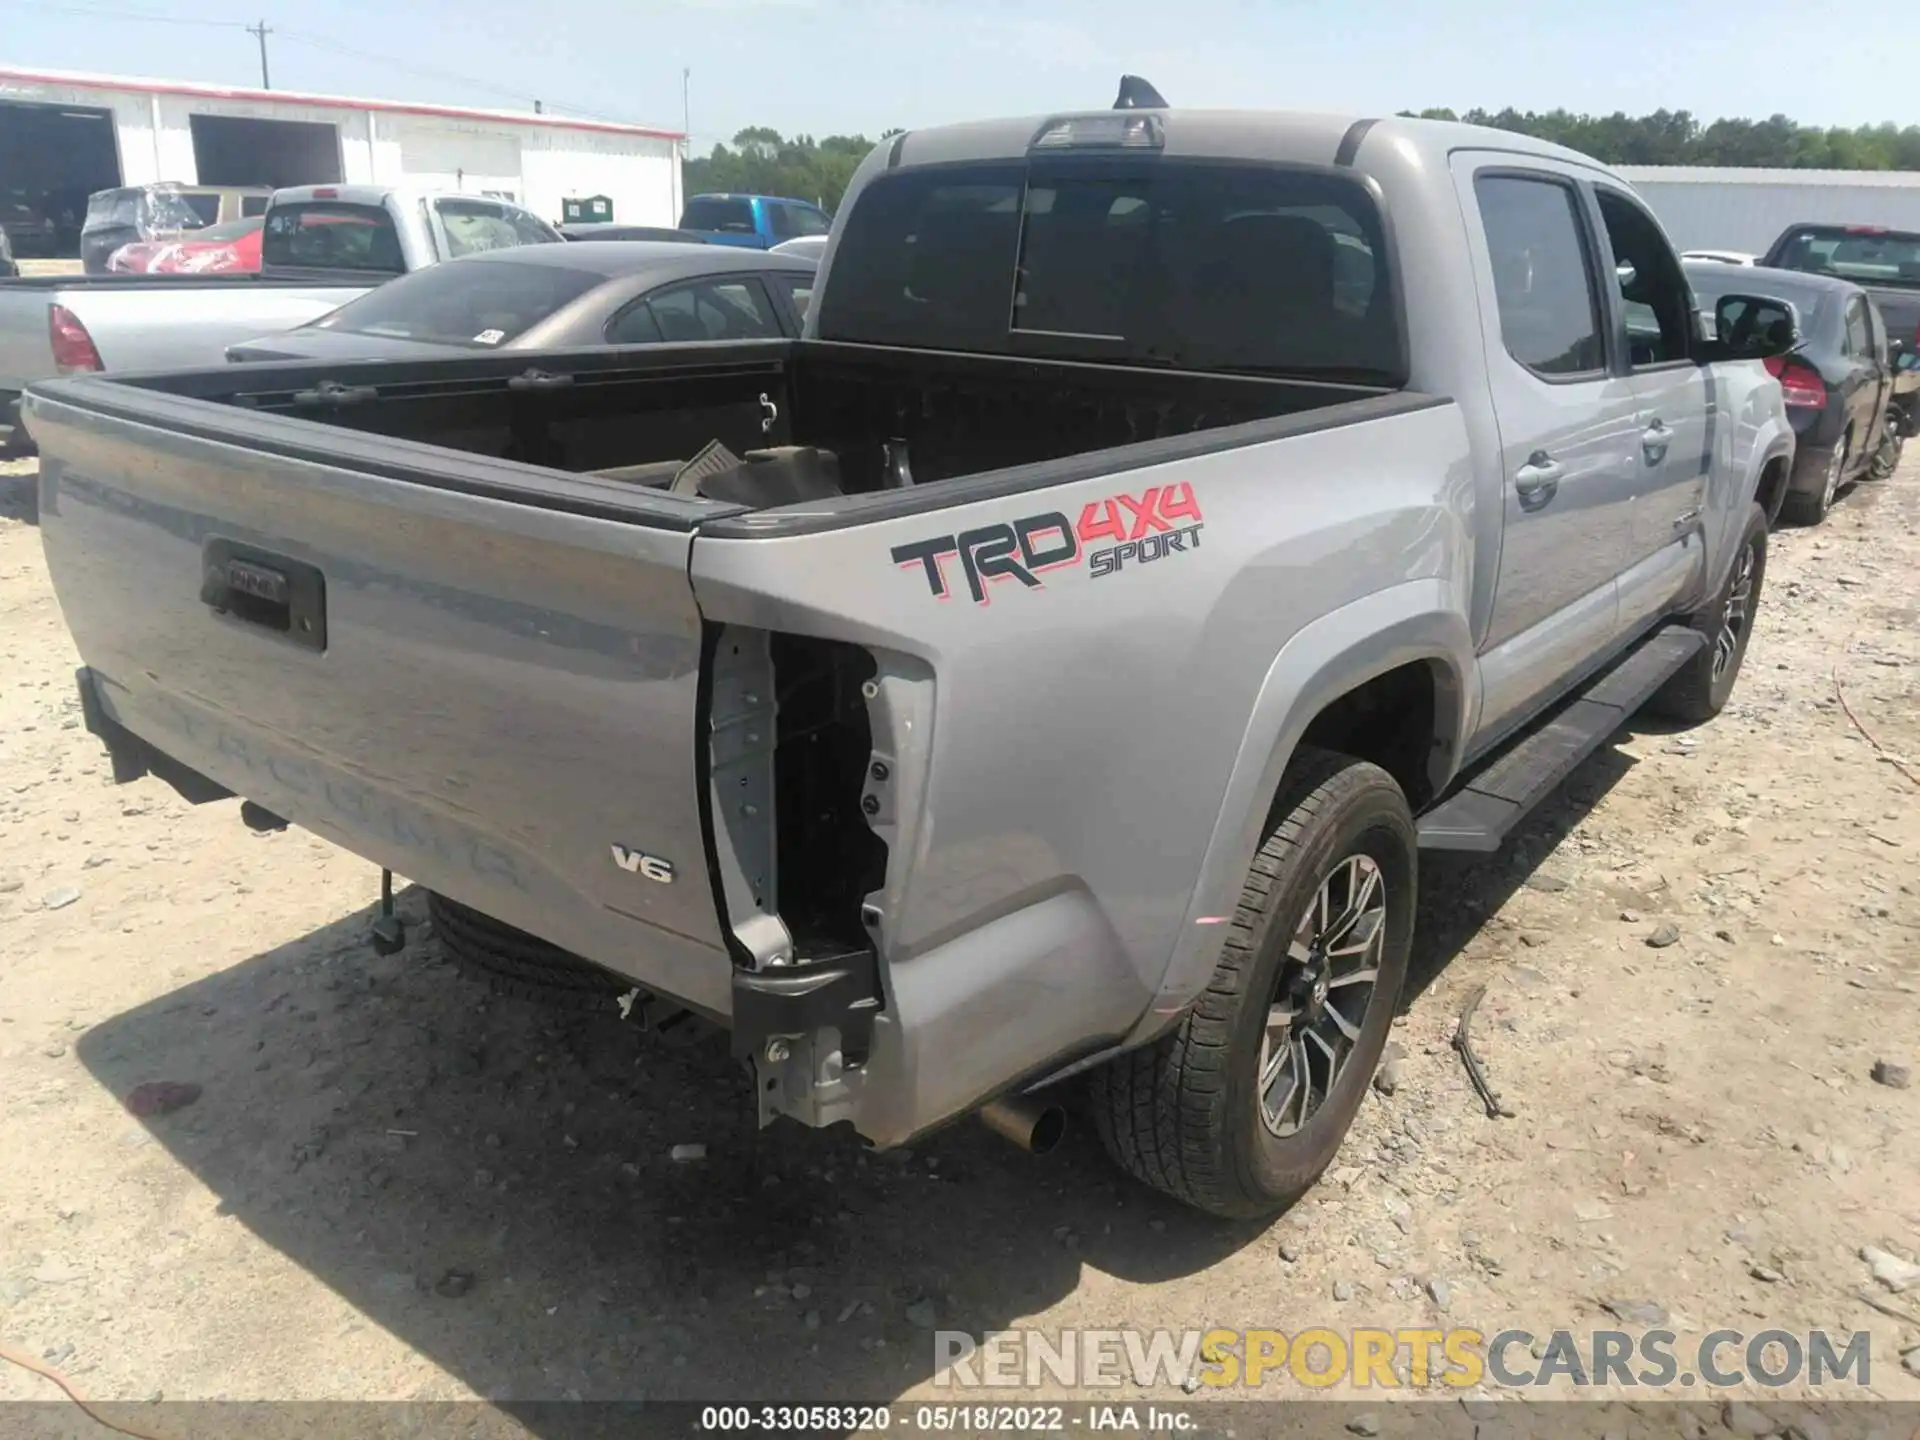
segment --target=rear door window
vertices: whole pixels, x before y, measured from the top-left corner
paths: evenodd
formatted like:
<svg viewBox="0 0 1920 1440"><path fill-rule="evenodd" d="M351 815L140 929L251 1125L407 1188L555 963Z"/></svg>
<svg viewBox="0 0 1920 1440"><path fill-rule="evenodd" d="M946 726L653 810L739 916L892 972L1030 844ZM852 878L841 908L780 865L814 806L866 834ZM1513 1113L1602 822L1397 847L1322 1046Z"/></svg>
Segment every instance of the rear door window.
<svg viewBox="0 0 1920 1440"><path fill-rule="evenodd" d="M393 280L313 322L312 328L379 337L487 349L503 346L606 280L599 273L557 265L516 263L505 259L436 265Z"/></svg>
<svg viewBox="0 0 1920 1440"><path fill-rule="evenodd" d="M825 214L809 205L798 204L788 207L791 213L789 219L792 237L825 235L830 231L831 221Z"/></svg>
<svg viewBox="0 0 1920 1440"><path fill-rule="evenodd" d="M780 287L790 301L794 314L803 325L810 307L815 277L812 273L788 272L779 272L770 277L774 284Z"/></svg>
<svg viewBox="0 0 1920 1440"><path fill-rule="evenodd" d="M782 202L773 202L766 205L769 231L773 239L777 241L793 238L800 233L795 227L794 217L798 214L798 207Z"/></svg>
<svg viewBox="0 0 1920 1440"><path fill-rule="evenodd" d="M1577 193L1572 185L1546 176L1480 175L1473 182L1490 258L1503 343L1514 360L1539 375L1556 379L1599 372L1606 366L1600 304L1592 279Z"/></svg>
<svg viewBox="0 0 1920 1440"><path fill-rule="evenodd" d="M221 202L221 197L216 193L195 192L183 194L181 198L186 206L197 218L200 226L208 226L218 222Z"/></svg>
<svg viewBox="0 0 1920 1440"><path fill-rule="evenodd" d="M717 277L667 285L632 304L609 323L606 334L610 344L625 344L777 338L782 335L771 300L755 278Z"/></svg>
<svg viewBox="0 0 1920 1440"><path fill-rule="evenodd" d="M1852 357L1869 358L1872 353L1872 342L1864 300L1856 295L1847 302L1845 314L1846 342L1846 353Z"/></svg>
<svg viewBox="0 0 1920 1440"><path fill-rule="evenodd" d="M352 270L398 274L406 268L394 220L383 207L327 201L289 203L271 208L267 216L262 243L262 267Z"/></svg>
<svg viewBox="0 0 1920 1440"><path fill-rule="evenodd" d="M910 172L873 181L844 218L835 281L821 296L820 334L831 339L964 350L1005 351L1385 384L1403 384L1406 368L1383 226L1370 195L1351 179L1281 167L1204 164L1158 158L1148 162L1048 161Z"/></svg>

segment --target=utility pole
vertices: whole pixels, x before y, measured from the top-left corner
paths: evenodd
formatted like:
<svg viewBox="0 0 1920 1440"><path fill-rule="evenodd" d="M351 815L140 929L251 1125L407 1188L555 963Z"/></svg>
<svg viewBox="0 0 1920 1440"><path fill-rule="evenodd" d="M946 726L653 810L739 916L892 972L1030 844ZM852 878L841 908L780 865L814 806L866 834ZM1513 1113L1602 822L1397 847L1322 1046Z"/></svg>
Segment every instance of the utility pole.
<svg viewBox="0 0 1920 1440"><path fill-rule="evenodd" d="M690 106L690 68L683 67L683 143L690 154L691 147Z"/></svg>
<svg viewBox="0 0 1920 1440"><path fill-rule="evenodd" d="M263 19L255 26L243 27L257 38L259 46L262 83L262 89L271 90L270 76L268 64L267 37L272 32Z"/></svg>

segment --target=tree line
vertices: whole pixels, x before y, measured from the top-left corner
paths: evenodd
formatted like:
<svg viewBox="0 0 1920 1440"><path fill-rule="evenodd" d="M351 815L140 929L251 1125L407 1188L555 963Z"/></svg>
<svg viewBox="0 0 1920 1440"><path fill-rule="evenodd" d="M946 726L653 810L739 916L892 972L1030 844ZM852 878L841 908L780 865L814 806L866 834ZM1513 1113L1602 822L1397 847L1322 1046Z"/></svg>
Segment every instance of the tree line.
<svg viewBox="0 0 1920 1440"><path fill-rule="evenodd" d="M818 139L804 134L788 138L769 127L751 127L737 132L731 146L719 142L705 158L689 158L684 167L685 194L739 193L775 195L814 202L830 212L836 209L857 167L879 141L860 135L833 135ZM883 132L880 141L899 133L898 129Z"/></svg>
<svg viewBox="0 0 1920 1440"><path fill-rule="evenodd" d="M1508 108L1499 111L1430 109L1402 114L1489 126L1559 143L1615 165L1681 165L1862 170L1920 170L1920 126L1885 124L1852 128L1802 125L1779 113L1765 120L1723 119L1704 124L1688 111L1659 110L1645 116L1576 114L1562 109L1539 113Z"/></svg>
<svg viewBox="0 0 1920 1440"><path fill-rule="evenodd" d="M1778 113L1766 120L1723 119L1704 124L1689 112L1662 109L1645 116L1576 114L1560 108L1546 112L1472 109L1464 112L1435 108L1401 114L1490 126L1555 142L1617 165L1686 165L1857 170L1920 170L1920 125L1897 126L1891 123L1851 128L1802 125ZM888 129L876 140L863 135L786 136L768 127L751 127L736 133L731 144L717 143L706 157L688 159L684 176L687 194L722 192L770 194L812 201L831 211L837 207L857 166L876 144L900 132Z"/></svg>

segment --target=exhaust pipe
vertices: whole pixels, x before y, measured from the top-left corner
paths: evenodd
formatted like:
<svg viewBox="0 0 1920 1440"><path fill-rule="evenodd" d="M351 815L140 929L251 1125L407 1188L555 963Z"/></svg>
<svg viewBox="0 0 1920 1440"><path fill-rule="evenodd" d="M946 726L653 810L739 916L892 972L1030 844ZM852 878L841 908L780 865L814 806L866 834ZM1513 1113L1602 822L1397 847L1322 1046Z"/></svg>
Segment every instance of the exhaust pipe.
<svg viewBox="0 0 1920 1440"><path fill-rule="evenodd" d="M1021 1096L1010 1096L989 1103L979 1109L978 1116L987 1128L1029 1154L1043 1155L1055 1148L1065 1133L1067 1112L1058 1104L1037 1102Z"/></svg>

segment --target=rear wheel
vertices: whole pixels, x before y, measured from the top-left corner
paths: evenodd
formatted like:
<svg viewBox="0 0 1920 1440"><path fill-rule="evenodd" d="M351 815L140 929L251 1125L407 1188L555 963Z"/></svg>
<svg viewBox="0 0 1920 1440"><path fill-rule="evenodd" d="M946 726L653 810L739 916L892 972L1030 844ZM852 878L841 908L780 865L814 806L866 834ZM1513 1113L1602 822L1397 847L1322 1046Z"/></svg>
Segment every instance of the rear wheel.
<svg viewBox="0 0 1920 1440"><path fill-rule="evenodd" d="M1689 660L1648 703L1650 712L1688 723L1701 723L1717 715L1730 697L1748 646L1764 580L1769 526L1764 508L1756 503L1752 507L1725 585L1711 603L1687 617L1686 624L1708 637L1706 646Z"/></svg>
<svg viewBox="0 0 1920 1440"><path fill-rule="evenodd" d="M1880 443L1866 472L1866 478L1876 481L1889 479L1897 469L1903 452L1904 436L1899 426L1897 414L1890 414L1885 424Z"/></svg>
<svg viewBox="0 0 1920 1440"><path fill-rule="evenodd" d="M445 955L459 967L485 982L497 993L532 1001L550 1008L606 1016L617 1015L675 1046L694 1044L715 1033L713 1024L674 1002L638 989L628 980L580 956L438 894L428 892L429 915Z"/></svg>
<svg viewBox="0 0 1920 1440"><path fill-rule="evenodd" d="M1833 504L1845 475L1850 456L1851 432L1846 432L1836 444L1821 475L1820 490L1816 493L1789 491L1782 513L1797 524L1816 525L1824 519Z"/></svg>
<svg viewBox="0 0 1920 1440"><path fill-rule="evenodd" d="M1094 1118L1104 1143L1118 1164L1146 1183L1207 1212L1229 1217L1256 1217L1283 1209L1308 1189L1331 1161L1356 1113L1381 1055L1404 982L1412 935L1416 879L1415 831L1406 799L1391 776L1375 765L1322 750L1304 750L1287 772L1272 829L1250 868L1213 977L1178 1028L1157 1043L1118 1058L1091 1076Z"/></svg>
<svg viewBox="0 0 1920 1440"><path fill-rule="evenodd" d="M563 949L436 893L428 893L429 914L444 954L462 969L487 982L499 992L566 1009L614 1013L618 997L633 989L631 983Z"/></svg>

